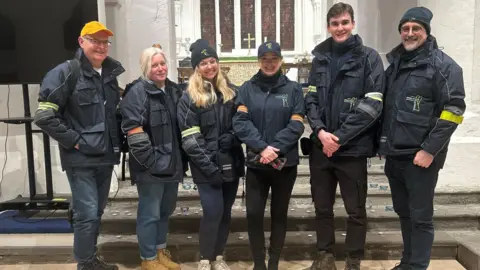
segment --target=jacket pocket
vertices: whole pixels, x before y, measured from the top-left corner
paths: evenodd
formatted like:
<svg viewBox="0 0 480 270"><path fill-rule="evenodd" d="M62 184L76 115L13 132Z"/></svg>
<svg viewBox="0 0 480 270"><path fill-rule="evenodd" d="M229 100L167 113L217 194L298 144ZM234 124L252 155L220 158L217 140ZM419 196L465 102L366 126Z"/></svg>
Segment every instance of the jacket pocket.
<svg viewBox="0 0 480 270"><path fill-rule="evenodd" d="M154 176L161 177L172 176L174 173L174 166L172 156L172 143L168 143L154 147L155 163L150 169L150 174Z"/></svg>
<svg viewBox="0 0 480 270"><path fill-rule="evenodd" d="M88 88L79 89L75 91L73 97L76 101L78 105L74 114L73 117L77 119L82 127L96 126L97 124L105 119L104 115L98 94L96 89L84 86Z"/></svg>
<svg viewBox="0 0 480 270"><path fill-rule="evenodd" d="M417 148L421 145L428 134L430 127L430 117L416 114L404 111L398 111L395 123L395 127L391 135L393 138L393 144L394 148L399 149L408 149Z"/></svg>
<svg viewBox="0 0 480 270"><path fill-rule="evenodd" d="M79 142L79 151L86 155L91 156L97 156L106 154L107 150L105 139L105 126L104 121L88 129L84 129L81 133L81 138Z"/></svg>
<svg viewBox="0 0 480 270"><path fill-rule="evenodd" d="M155 161L149 172L154 176L159 177L163 177L172 176L174 173L174 166L173 162L174 158L172 139L172 127L170 124L169 113L165 107L158 104L152 106L150 114L150 123L154 147L154 159Z"/></svg>
<svg viewBox="0 0 480 270"><path fill-rule="evenodd" d="M428 68L421 69L417 69L413 70L410 74L410 76L407 80L407 84L410 88L415 89L419 92L426 96L431 96L431 87L433 84L433 77L435 73L435 70L427 67Z"/></svg>
<svg viewBox="0 0 480 270"><path fill-rule="evenodd" d="M150 115L150 124L152 132L153 141L154 145L161 145L165 143L171 143L173 138L172 137L172 132L173 134L172 128L174 128L170 125L171 121L169 121L169 114L167 110L163 107L156 107L152 109Z"/></svg>

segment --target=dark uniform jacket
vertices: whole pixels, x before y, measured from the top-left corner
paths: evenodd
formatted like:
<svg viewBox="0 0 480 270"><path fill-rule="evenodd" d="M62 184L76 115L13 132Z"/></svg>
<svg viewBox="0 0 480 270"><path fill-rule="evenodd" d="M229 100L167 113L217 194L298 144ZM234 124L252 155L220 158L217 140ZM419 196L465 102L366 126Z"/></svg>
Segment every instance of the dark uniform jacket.
<svg viewBox="0 0 480 270"><path fill-rule="evenodd" d="M299 158L298 141L303 133L304 129L303 119L304 117L304 103L303 92L300 84L289 80L284 74L280 75L276 83L272 86L267 88L260 80L259 76L257 73L252 79L246 82L240 87L236 102L237 111L233 120L233 125L235 133L240 140L247 145L247 150L258 154L270 145L280 150L279 157L283 157L287 159L285 167L295 166L299 164ZM252 162L248 158L246 166L251 168L274 169L269 165L265 165Z"/></svg>
<svg viewBox="0 0 480 270"><path fill-rule="evenodd" d="M440 153L446 154L449 141L451 136L463 119L463 114L466 108L464 100L465 94L462 69L456 62L438 48L436 41L433 36L429 36L424 45L412 53L406 54L402 44L393 49L387 56L390 65L386 72L386 79L387 83L384 115L383 120L379 154L389 156L412 155L422 149L435 156Z"/></svg>
<svg viewBox="0 0 480 270"><path fill-rule="evenodd" d="M138 127L143 127L143 132L131 134L127 136L128 143L130 151L129 162L129 166L132 178L136 182L178 182L183 180L183 176L188 167L186 163L186 157L181 149L180 132L177 124L176 113L177 104L182 94L182 90L174 83L167 79L164 91L156 86L153 82L142 79L139 79L126 86L125 95L120 104L120 111L122 115L122 131L128 135L128 131Z"/></svg>
<svg viewBox="0 0 480 270"><path fill-rule="evenodd" d="M39 106L35 116L35 124L59 143L61 162L63 169L71 167L91 167L119 164L121 134L118 128L116 117L116 112L120 99L120 95L117 78L124 70L120 63L110 57L106 58L102 65L102 75L97 73L83 53L83 49L79 49L75 57L81 63L77 81L73 81L74 76L67 62L60 64L47 73L41 84L39 95ZM74 148L78 143L79 149Z"/></svg>
<svg viewBox="0 0 480 270"><path fill-rule="evenodd" d="M235 180L245 175L244 153L240 141L236 138L232 128L232 118L235 112L234 101L232 100L224 103L222 95L217 91L217 103L205 108L196 106L186 90L178 105L178 111L177 115L180 129L182 133L182 145L189 158L189 163L194 183L200 184L210 182L210 177L216 173L221 172L223 180L226 182ZM219 138L230 137L231 141L226 149L221 149L219 145ZM235 86L229 85L230 88L237 90Z"/></svg>
<svg viewBox="0 0 480 270"><path fill-rule="evenodd" d="M333 134L339 138L340 149L335 152L333 156L374 156L376 152L376 128L383 108L384 70L381 58L375 50L363 45L360 37L356 35L351 37L355 43L348 53L350 54L343 65L337 67L336 77L332 78L331 73L332 58L332 47L333 39L330 38L316 46L312 52L314 56L309 78L309 87L305 98L306 114L313 132L311 137L317 146L321 147L321 143L318 137L318 132L322 129Z"/></svg>

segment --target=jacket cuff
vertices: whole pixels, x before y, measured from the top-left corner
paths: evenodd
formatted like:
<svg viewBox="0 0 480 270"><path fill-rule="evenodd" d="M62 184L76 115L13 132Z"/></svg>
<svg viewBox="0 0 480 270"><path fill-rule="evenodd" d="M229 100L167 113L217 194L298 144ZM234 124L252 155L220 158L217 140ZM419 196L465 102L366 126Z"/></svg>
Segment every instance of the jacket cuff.
<svg viewBox="0 0 480 270"><path fill-rule="evenodd" d="M261 152L266 148L269 146L266 142L262 141L259 141L257 145L259 153L260 152Z"/></svg>
<svg viewBox="0 0 480 270"><path fill-rule="evenodd" d="M334 132L333 135L335 135L339 140L337 142L340 146L344 145L348 140L347 136L343 133L339 132L341 133Z"/></svg>
<svg viewBox="0 0 480 270"><path fill-rule="evenodd" d="M426 152L430 154L435 157L436 155L441 149L440 150L436 150L432 147L424 142L424 143L421 144L421 148Z"/></svg>
<svg viewBox="0 0 480 270"><path fill-rule="evenodd" d="M326 129L325 128L324 126L318 126L314 128L313 131L315 136L318 137L318 133L322 130Z"/></svg>
<svg viewBox="0 0 480 270"><path fill-rule="evenodd" d="M79 142L81 138L81 136L76 132L72 130L72 133L76 134L72 142L70 143L60 143L68 150L70 150L74 148Z"/></svg>

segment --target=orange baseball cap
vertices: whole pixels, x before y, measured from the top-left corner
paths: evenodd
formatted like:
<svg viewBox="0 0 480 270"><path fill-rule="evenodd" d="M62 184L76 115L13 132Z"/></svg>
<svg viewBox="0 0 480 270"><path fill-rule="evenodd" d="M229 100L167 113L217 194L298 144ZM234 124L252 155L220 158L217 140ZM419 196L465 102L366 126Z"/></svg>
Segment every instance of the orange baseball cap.
<svg viewBox="0 0 480 270"><path fill-rule="evenodd" d="M89 22L82 28L80 36L82 36L94 34L101 31L105 31L109 36L113 36L114 35L112 31L108 29L101 23L97 21L92 21L90 22Z"/></svg>

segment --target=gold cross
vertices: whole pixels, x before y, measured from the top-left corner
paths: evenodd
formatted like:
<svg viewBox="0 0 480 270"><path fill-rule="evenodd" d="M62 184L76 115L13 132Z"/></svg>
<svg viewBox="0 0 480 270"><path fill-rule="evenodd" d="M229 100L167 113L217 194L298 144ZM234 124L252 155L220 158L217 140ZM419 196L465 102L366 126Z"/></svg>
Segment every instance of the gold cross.
<svg viewBox="0 0 480 270"><path fill-rule="evenodd" d="M251 41L255 40L255 38L251 38L251 34L249 32L248 34L248 38L244 38L243 40L248 42L248 55L250 55L251 43Z"/></svg>

